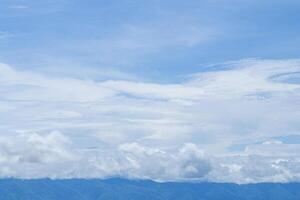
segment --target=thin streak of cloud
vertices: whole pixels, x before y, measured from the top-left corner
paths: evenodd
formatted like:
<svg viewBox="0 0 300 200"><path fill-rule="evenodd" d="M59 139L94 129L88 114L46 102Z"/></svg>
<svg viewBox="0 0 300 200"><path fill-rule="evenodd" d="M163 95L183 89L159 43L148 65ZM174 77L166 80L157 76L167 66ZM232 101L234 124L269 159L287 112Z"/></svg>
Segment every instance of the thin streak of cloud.
<svg viewBox="0 0 300 200"><path fill-rule="evenodd" d="M21 10L25 9L29 9L30 7L26 5L12 5L8 8Z"/></svg>

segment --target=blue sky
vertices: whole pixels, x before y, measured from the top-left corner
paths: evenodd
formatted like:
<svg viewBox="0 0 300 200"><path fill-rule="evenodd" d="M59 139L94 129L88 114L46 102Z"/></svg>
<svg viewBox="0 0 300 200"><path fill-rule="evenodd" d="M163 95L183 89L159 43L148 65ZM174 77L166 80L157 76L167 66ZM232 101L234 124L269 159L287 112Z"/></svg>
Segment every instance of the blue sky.
<svg viewBox="0 0 300 200"><path fill-rule="evenodd" d="M245 183L254 182L287 182L300 180L300 86L299 33L300 3L296 1L241 1L237 0L175 1L143 1L135 0L112 1L46 0L40 1L2 0L0 9L0 177L37 178L103 178L116 176L167 181L171 180L188 181L192 180Z"/></svg>
<svg viewBox="0 0 300 200"><path fill-rule="evenodd" d="M175 82L183 75L206 70L208 65L247 58L258 58L281 59L297 57L300 44L298 23L300 18L298 1L224 1L220 0L204 1L126 1L71 1L67 0L53 1L24 1L4 0L1 4L1 47L6 50L1 51L0 57L2 61L20 68L34 68L34 70L43 70L60 73L71 73L76 66L80 72L86 67L99 70L114 71L133 74L144 79L166 82Z"/></svg>

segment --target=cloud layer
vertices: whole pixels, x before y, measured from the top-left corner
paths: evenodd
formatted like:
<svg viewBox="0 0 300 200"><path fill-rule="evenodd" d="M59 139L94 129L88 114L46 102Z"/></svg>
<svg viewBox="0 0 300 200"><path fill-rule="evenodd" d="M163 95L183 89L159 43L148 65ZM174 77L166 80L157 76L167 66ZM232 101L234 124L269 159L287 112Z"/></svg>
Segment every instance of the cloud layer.
<svg viewBox="0 0 300 200"><path fill-rule="evenodd" d="M0 140L0 172L2 177L21 177L29 178L46 177L59 178L82 177L101 177L119 176L137 178L148 178L158 180L200 180L237 182L286 181L299 181L299 171L300 154L290 152L298 152L299 144L287 144L273 139L291 135L299 135L300 127L300 95L300 60L267 60L251 59L222 64L224 69L194 74L184 82L166 84L142 82L131 80L107 80L99 81L65 77L56 77L32 71L21 71L4 64L0 64Z"/></svg>

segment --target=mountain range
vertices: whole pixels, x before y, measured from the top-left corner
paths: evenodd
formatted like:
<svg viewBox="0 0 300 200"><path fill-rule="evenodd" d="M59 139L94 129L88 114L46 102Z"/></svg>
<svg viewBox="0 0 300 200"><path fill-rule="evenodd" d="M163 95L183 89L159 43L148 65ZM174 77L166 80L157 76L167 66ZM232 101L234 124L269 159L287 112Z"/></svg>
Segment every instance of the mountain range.
<svg viewBox="0 0 300 200"><path fill-rule="evenodd" d="M27 180L15 179L0 179L0 199L3 200L300 200L300 183L270 183L244 184L240 185L232 183L213 183L205 182L197 183L175 182L168 182L162 183L146 180L131 180L115 178L106 180L94 179L70 179L62 180L40 179Z"/></svg>

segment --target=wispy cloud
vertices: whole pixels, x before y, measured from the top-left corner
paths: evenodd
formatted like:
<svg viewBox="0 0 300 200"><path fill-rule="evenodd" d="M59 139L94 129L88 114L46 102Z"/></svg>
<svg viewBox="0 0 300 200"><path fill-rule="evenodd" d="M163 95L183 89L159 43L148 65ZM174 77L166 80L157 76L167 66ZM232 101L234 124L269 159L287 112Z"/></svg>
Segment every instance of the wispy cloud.
<svg viewBox="0 0 300 200"><path fill-rule="evenodd" d="M136 23L126 23L120 27L109 35L101 36L101 34L94 38L65 42L63 42L62 48L68 51L76 52L76 54L84 54L97 59L97 62L104 66L125 67L139 67L142 58L155 54L168 51L175 48L191 48L199 45L204 44L222 34L224 34L215 27L211 27L207 25L200 25L189 19L183 19L174 15L175 19L166 19L161 21L155 20L148 25Z"/></svg>
<svg viewBox="0 0 300 200"><path fill-rule="evenodd" d="M22 4L18 5L12 5L8 8L14 9L18 9L22 10L25 9L29 9L30 7L26 5L20 5Z"/></svg>

